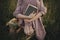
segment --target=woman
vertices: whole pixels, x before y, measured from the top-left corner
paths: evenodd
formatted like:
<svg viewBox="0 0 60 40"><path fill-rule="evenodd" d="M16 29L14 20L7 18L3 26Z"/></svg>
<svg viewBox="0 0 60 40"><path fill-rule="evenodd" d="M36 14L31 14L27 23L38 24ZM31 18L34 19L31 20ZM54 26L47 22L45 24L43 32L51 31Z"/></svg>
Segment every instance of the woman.
<svg viewBox="0 0 60 40"><path fill-rule="evenodd" d="M16 18L18 18L19 21L19 26L20 24L24 23L25 25L24 25L25 28L27 26L29 27L29 26L32 26L34 29L36 34L36 36L38 40L43 40L46 34L43 24L42 24L41 17L42 15L45 15L46 12L46 7L44 6L44 4L43 4L43 0L18 0L18 2L17 2L17 7L14 13L13 14ZM23 13L25 11L28 5L28 4L31 4L39 8L38 9L37 12L34 14L32 13L32 15L26 16ZM37 14L36 16L35 14ZM24 22L26 22L25 24ZM31 19L31 18L33 18ZM27 35L29 35L27 34ZM32 15L33 15L33 16ZM32 17L31 17L32 16ZM30 19L30 20L29 20Z"/></svg>

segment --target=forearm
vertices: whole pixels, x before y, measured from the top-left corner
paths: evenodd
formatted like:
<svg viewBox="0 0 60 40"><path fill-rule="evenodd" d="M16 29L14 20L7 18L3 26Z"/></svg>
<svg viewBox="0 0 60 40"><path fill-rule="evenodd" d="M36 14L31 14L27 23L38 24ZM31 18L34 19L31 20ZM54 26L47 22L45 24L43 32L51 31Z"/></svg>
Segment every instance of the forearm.
<svg viewBox="0 0 60 40"><path fill-rule="evenodd" d="M19 19L31 19L31 17L25 15L19 14L18 14L15 16Z"/></svg>

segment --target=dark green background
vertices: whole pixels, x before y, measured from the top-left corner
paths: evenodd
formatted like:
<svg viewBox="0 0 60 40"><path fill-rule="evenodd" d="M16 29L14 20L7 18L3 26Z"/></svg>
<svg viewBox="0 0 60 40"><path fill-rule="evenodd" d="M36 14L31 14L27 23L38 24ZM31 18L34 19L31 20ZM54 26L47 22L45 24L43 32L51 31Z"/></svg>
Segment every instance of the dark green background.
<svg viewBox="0 0 60 40"><path fill-rule="evenodd" d="M60 9L59 11L60 7L60 1L58 0L44 0L44 3L48 10L47 13L43 18L43 22L45 26L47 34L46 35L45 40L60 40ZM7 27L5 26L6 22L8 22L12 17L13 19L13 13L16 7L17 0L0 0L0 40L8 40L8 36Z"/></svg>

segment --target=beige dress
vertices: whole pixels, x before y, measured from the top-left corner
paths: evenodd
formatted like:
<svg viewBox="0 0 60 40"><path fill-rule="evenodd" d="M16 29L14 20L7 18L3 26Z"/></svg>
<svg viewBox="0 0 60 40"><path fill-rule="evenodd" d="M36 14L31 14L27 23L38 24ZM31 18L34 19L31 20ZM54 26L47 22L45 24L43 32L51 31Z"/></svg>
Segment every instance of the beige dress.
<svg viewBox="0 0 60 40"><path fill-rule="evenodd" d="M43 15L46 13L46 8L43 3L43 0L18 0L16 9L13 14L16 18L18 13L19 14L25 15L22 13L27 9L25 8L29 5L27 4L31 4L37 7L38 7L38 11L41 12L45 13ZM26 26L30 27L28 26L32 26L34 29L36 33L36 36L38 40L43 40L46 34L44 27L42 23L41 17L37 18L39 19L34 20L34 21L29 23L25 23L24 28ZM24 24L23 19L20 19L19 24Z"/></svg>

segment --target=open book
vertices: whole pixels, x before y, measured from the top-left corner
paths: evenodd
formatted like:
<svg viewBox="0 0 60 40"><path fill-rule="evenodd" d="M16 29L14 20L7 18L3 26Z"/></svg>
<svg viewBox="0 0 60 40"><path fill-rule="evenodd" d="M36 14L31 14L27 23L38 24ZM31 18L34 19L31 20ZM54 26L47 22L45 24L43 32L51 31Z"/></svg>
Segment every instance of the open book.
<svg viewBox="0 0 60 40"><path fill-rule="evenodd" d="M32 12L36 12L38 8L36 6L29 4L28 5L24 13L25 15L29 16Z"/></svg>

